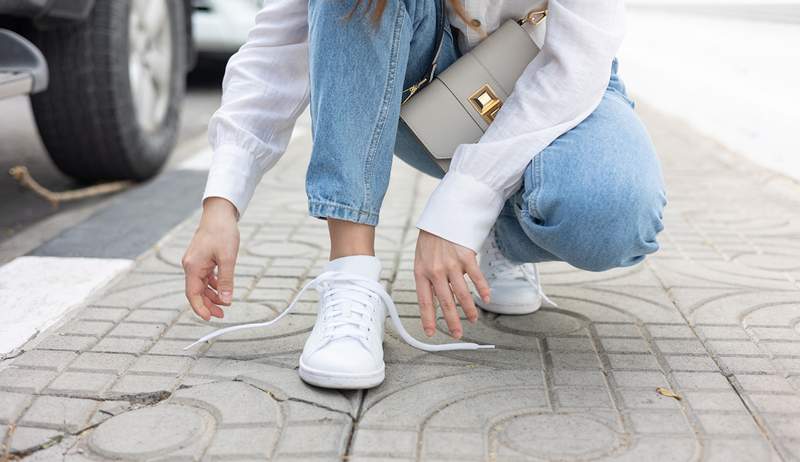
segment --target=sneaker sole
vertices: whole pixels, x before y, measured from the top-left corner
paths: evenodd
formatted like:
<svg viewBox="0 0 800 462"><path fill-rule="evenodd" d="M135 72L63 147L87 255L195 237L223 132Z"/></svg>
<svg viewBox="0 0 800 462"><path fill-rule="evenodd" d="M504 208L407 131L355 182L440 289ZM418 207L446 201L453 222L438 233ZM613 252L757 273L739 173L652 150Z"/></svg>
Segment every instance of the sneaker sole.
<svg viewBox="0 0 800 462"><path fill-rule="evenodd" d="M484 303L479 297L473 296L476 305L483 309L483 310L497 314L506 315L522 315L531 314L539 310L542 305L540 300L539 304L534 306L532 305L502 305L489 303L489 304Z"/></svg>
<svg viewBox="0 0 800 462"><path fill-rule="evenodd" d="M350 374L334 373L313 369L304 365L301 358L299 365L299 375L302 380L307 383L319 387L335 389L366 389L375 387L383 383L385 376L385 367L373 372L358 374Z"/></svg>

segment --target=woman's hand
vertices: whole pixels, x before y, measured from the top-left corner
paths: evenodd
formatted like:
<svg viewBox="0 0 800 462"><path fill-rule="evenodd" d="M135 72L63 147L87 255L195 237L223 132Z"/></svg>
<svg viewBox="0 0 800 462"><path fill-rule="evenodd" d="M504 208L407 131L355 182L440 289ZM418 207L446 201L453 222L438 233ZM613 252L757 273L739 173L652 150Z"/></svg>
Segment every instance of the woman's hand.
<svg viewBox="0 0 800 462"><path fill-rule="evenodd" d="M207 322L212 316L221 318L225 315L219 305L228 306L232 303L234 283L234 269L239 247L239 234L236 207L230 202L217 196L204 200L202 219L182 260L185 276L185 294L195 313Z"/></svg>
<svg viewBox="0 0 800 462"><path fill-rule="evenodd" d="M439 303L450 332L453 337L460 338L463 332L455 303L456 298L469 321L475 323L478 317L478 312L469 289L464 278L465 274L469 276L477 289L482 300L488 303L490 292L489 286L479 268L474 251L446 240L422 230L421 229L417 240L414 273L423 328L427 336L432 336L435 331L435 323L436 309L433 302L434 294Z"/></svg>

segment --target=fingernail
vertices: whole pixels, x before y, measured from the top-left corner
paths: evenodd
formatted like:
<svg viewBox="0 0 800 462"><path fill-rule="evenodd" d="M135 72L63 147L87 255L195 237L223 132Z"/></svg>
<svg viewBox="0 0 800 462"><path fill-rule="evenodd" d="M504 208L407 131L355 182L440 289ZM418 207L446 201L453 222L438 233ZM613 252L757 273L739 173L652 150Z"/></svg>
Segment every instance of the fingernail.
<svg viewBox="0 0 800 462"><path fill-rule="evenodd" d="M424 329L425 334L429 337L433 336L434 332L434 330L430 328L425 328L427 329Z"/></svg>
<svg viewBox="0 0 800 462"><path fill-rule="evenodd" d="M477 318L472 318L474 319L468 319L471 324L475 325L477 322Z"/></svg>
<svg viewBox="0 0 800 462"><path fill-rule="evenodd" d="M221 294L222 301L226 303L231 303L232 299L232 293L229 291L222 291Z"/></svg>

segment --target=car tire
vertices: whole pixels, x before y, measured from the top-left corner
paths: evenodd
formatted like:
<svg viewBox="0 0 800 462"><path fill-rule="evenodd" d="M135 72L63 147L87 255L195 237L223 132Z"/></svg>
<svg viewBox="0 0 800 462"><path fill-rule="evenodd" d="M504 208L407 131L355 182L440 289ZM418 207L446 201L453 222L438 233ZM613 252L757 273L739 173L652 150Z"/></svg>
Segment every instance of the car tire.
<svg viewBox="0 0 800 462"><path fill-rule="evenodd" d="M50 85L47 91L31 97L34 115L43 141L53 161L66 174L86 183L107 180L145 180L155 175L163 166L176 143L179 127L180 105L184 96L188 41L186 12L183 0L98 0L86 22L37 31L35 40L45 55L50 68Z"/></svg>

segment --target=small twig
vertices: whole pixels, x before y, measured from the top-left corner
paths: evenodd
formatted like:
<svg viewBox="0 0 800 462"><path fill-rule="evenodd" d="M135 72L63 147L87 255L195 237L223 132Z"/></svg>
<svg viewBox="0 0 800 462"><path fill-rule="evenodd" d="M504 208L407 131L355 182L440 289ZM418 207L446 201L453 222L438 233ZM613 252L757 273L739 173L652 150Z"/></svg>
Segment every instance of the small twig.
<svg viewBox="0 0 800 462"><path fill-rule="evenodd" d="M9 174L19 182L24 187L26 187L49 202L55 209L63 202L72 201L121 191L128 188L134 184L132 181L115 181L91 186L70 191L58 192L51 191L40 184L32 177L26 166L16 166L9 169Z"/></svg>

